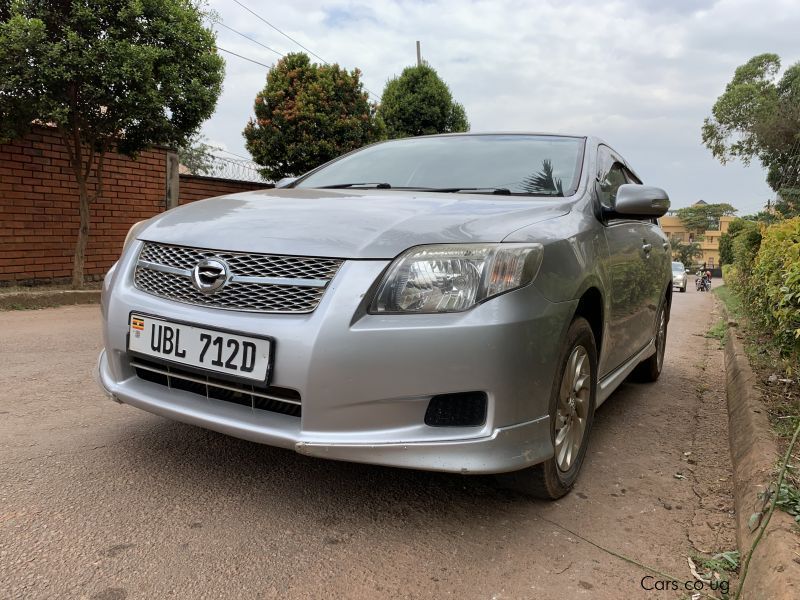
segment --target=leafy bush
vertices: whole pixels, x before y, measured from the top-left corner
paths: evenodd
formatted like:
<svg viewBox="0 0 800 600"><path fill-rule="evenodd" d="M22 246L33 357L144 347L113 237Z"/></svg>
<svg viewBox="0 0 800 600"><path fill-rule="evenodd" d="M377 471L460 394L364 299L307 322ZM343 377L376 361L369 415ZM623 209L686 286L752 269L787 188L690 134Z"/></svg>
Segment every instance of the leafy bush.
<svg viewBox="0 0 800 600"><path fill-rule="evenodd" d="M730 286L735 279L736 275L736 270L734 266L730 264L723 264L721 268L723 281L726 285Z"/></svg>
<svg viewBox="0 0 800 600"><path fill-rule="evenodd" d="M758 223L750 221L740 221L740 226L732 234L733 263L739 272L746 277L751 273L753 263L760 247L762 234Z"/></svg>
<svg viewBox="0 0 800 600"><path fill-rule="evenodd" d="M747 288L742 290L750 310L775 337L784 353L797 355L800 348L800 216L772 225L764 231L759 250L752 264L752 270L747 276ZM735 246L741 241L742 258L746 260L746 254L753 249L746 246L748 237L740 234L736 238Z"/></svg>
<svg viewBox="0 0 800 600"><path fill-rule="evenodd" d="M400 76L387 81L378 110L378 115L385 123L390 138L396 138L454 132L464 132L469 130L469 124L464 107L454 99L448 86L431 66L424 64L405 68Z"/></svg>
<svg viewBox="0 0 800 600"><path fill-rule="evenodd" d="M279 60L268 72L265 88L257 94L254 107L255 117L250 119L243 132L247 147L255 162L262 165L261 173L268 179L277 180L289 176L298 176L343 154L385 137L385 127L375 115L376 107L371 103L361 81L361 72L357 69L349 71L336 65L316 65L304 53L290 53Z"/></svg>

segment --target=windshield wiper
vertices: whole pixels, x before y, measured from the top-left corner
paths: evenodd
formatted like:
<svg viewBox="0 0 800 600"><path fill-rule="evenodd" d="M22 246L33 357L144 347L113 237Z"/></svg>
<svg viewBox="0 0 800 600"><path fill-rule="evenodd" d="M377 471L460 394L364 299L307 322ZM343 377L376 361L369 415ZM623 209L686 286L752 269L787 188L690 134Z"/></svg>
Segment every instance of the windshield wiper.
<svg viewBox="0 0 800 600"><path fill-rule="evenodd" d="M383 182L357 182L355 183L345 183L320 186L320 189L340 189L356 187L373 187L377 189L391 189L391 184Z"/></svg>
<svg viewBox="0 0 800 600"><path fill-rule="evenodd" d="M494 187L453 187L449 188L423 188L427 191L446 193L455 193L464 191L485 192L501 195L511 195L512 192L508 188Z"/></svg>

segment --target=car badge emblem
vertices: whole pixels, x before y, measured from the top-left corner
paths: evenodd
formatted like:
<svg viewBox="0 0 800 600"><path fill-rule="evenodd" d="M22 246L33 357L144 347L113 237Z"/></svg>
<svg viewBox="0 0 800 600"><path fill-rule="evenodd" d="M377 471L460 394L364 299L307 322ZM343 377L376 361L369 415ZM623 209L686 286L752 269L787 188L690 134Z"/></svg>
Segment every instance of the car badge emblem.
<svg viewBox="0 0 800 600"><path fill-rule="evenodd" d="M195 288L200 292L204 294L212 294L223 288L228 282L230 274L228 265L222 260L215 258L205 258L198 263L192 271L192 282Z"/></svg>

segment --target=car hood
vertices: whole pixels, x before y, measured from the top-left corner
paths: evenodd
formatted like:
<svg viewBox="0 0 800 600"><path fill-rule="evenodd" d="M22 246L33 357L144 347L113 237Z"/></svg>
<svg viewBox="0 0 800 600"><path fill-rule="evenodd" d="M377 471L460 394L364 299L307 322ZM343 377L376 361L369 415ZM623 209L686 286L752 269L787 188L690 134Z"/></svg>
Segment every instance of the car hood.
<svg viewBox="0 0 800 600"><path fill-rule="evenodd" d="M499 242L512 232L522 227L567 213L571 203L564 199L477 194L425 193L383 190L281 189L242 193L195 202L168 211L152 219L136 237L145 240L223 250L347 258L392 258L412 245L437 243Z"/></svg>

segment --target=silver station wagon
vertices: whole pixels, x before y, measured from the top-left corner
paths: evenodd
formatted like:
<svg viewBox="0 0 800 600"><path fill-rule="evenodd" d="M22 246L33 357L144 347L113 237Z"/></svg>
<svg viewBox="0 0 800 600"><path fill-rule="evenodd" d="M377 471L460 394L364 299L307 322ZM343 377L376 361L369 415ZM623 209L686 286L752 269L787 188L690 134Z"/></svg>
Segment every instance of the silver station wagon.
<svg viewBox="0 0 800 600"><path fill-rule="evenodd" d="M315 457L448 472L502 474L506 483L538 497L557 498L572 488L582 464L595 410L630 373L653 382L662 369L672 290L669 243L656 221L670 206L664 190L643 185L627 161L600 140L590 137L531 134L462 134L403 139L376 144L345 155L275 189L224 196L181 206L132 227L119 260L106 276L103 290L104 346L97 365L99 383L112 399L162 416Z"/></svg>

